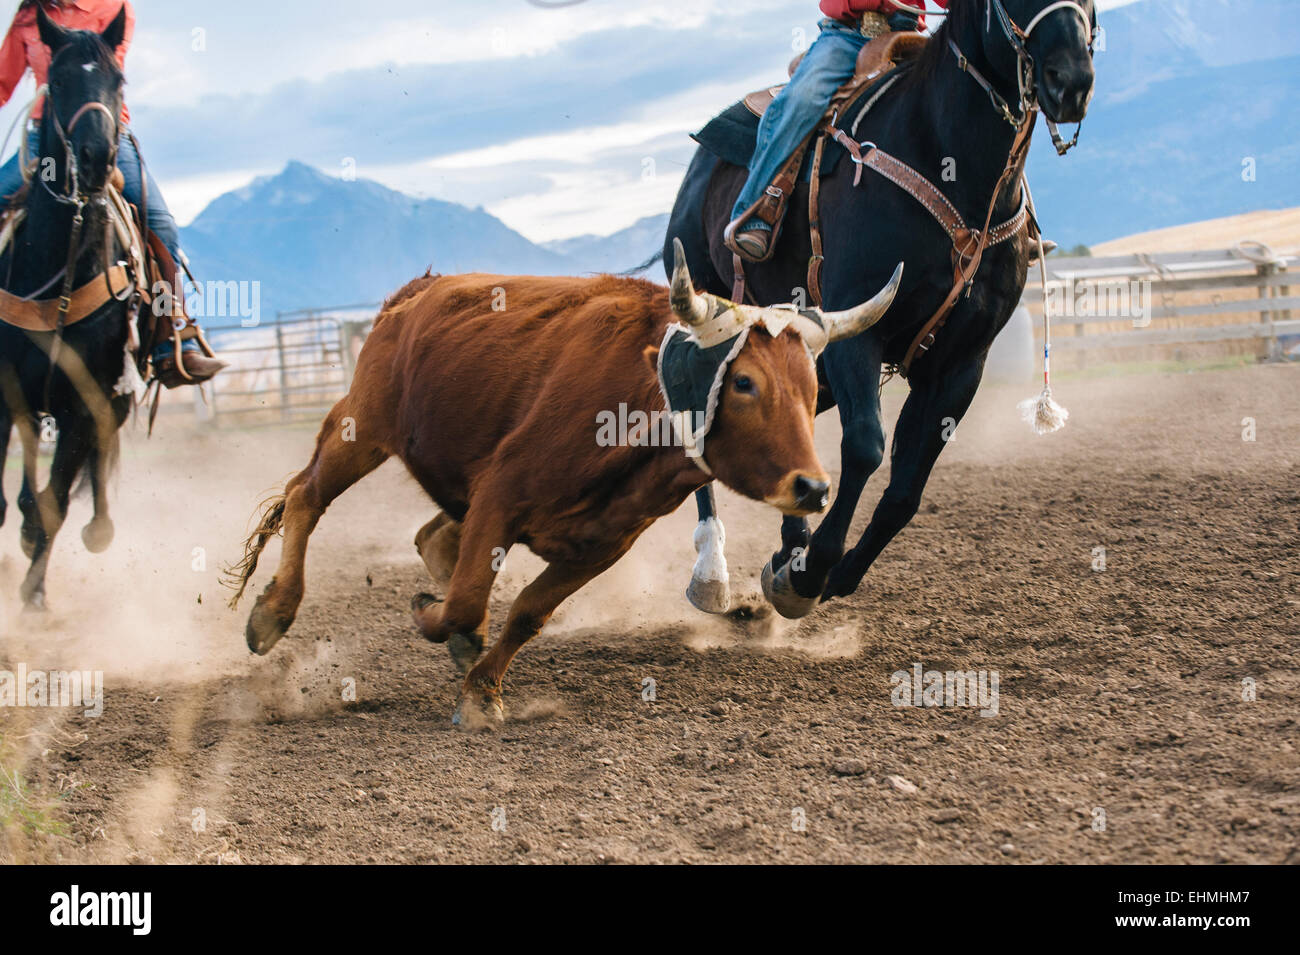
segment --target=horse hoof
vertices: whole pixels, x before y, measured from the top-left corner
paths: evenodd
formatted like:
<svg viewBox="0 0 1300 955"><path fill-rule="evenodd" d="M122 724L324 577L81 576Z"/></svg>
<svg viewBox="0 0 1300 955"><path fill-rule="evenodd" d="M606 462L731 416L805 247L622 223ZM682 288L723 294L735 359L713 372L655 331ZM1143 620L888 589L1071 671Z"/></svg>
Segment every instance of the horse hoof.
<svg viewBox="0 0 1300 955"><path fill-rule="evenodd" d="M790 619L799 619L811 612L819 602L818 596L804 597L796 592L791 581L789 563L785 564L780 571L773 572L770 559L764 566L761 577L762 590L767 599L781 616Z"/></svg>
<svg viewBox="0 0 1300 955"><path fill-rule="evenodd" d="M698 610L712 614L724 614L728 612L731 604L729 580L703 580L693 576L686 592L687 599Z"/></svg>
<svg viewBox="0 0 1300 955"><path fill-rule="evenodd" d="M451 722L454 727L463 731L470 732L484 731L499 728L504 724L504 709L499 694L470 694L462 693Z"/></svg>
<svg viewBox="0 0 1300 955"><path fill-rule="evenodd" d="M730 608L729 574L725 557L725 530L720 520L715 517L710 517L698 523L693 534L693 540L698 556L692 570L692 578L686 592L687 599L695 607L704 612L714 614L726 614Z"/></svg>
<svg viewBox="0 0 1300 955"><path fill-rule="evenodd" d="M265 656L286 633L290 622L282 622L264 607L263 598L259 598L250 614L245 631L247 645L252 653Z"/></svg>
<svg viewBox="0 0 1300 955"><path fill-rule="evenodd" d="M93 520L82 528L81 534L85 547L92 553L100 553L108 548L114 537L114 526L111 520L107 518Z"/></svg>
<svg viewBox="0 0 1300 955"><path fill-rule="evenodd" d="M482 653L484 641L482 635L478 633L455 633L448 638L446 645L453 664L459 673L463 675L468 674Z"/></svg>
<svg viewBox="0 0 1300 955"><path fill-rule="evenodd" d="M38 592L24 598L23 611L24 614L43 614L48 612L45 596L44 592Z"/></svg>

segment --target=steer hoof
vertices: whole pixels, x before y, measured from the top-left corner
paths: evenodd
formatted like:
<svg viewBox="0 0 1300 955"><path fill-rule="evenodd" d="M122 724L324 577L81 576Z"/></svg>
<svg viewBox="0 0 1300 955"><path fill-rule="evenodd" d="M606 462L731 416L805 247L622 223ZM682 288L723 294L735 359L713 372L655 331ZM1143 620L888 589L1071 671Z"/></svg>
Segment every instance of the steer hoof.
<svg viewBox="0 0 1300 955"><path fill-rule="evenodd" d="M88 551L99 554L108 548L114 537L114 526L112 520L106 517L94 519L83 527L81 533L83 542Z"/></svg>
<svg viewBox="0 0 1300 955"><path fill-rule="evenodd" d="M265 607L264 597L259 597L249 617L246 627L246 642L251 652L264 656L285 634L292 621L283 621Z"/></svg>
<svg viewBox="0 0 1300 955"><path fill-rule="evenodd" d="M790 563L785 564L779 571L774 572L770 559L764 566L761 577L762 590L767 599L781 616L790 619L798 619L804 617L816 607L819 601L818 596L804 597L796 592L790 579Z"/></svg>
<svg viewBox="0 0 1300 955"><path fill-rule="evenodd" d="M469 732L484 731L499 728L504 724L504 709L500 694L483 691L463 691L451 721L453 726L461 730Z"/></svg>
<svg viewBox="0 0 1300 955"><path fill-rule="evenodd" d="M449 655L458 672L463 675L468 674L482 653L484 642L483 636L478 632L472 633L456 633L449 637L446 643Z"/></svg>

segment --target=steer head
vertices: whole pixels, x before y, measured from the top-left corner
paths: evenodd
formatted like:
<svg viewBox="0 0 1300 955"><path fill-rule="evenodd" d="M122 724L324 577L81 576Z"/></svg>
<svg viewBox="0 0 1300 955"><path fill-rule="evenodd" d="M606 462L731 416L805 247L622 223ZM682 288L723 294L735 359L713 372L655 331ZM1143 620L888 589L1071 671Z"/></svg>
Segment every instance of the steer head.
<svg viewBox="0 0 1300 955"><path fill-rule="evenodd" d="M675 265L669 297L675 318L692 333L694 347L726 354L710 397L707 422L697 440L700 465L730 487L748 497L770 504L788 515L801 516L822 511L829 501L830 481L814 450L813 429L818 389L815 358L829 344L864 332L882 317L896 295L903 268L900 262L889 283L869 301L841 313L785 306L765 307L739 305L694 289L680 241L674 240Z"/></svg>

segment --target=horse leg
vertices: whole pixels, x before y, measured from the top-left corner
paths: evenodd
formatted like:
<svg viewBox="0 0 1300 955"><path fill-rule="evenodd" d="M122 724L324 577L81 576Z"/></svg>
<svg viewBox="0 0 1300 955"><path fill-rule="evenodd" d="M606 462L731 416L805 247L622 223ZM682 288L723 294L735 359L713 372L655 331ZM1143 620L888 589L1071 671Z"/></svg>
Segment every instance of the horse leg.
<svg viewBox="0 0 1300 955"><path fill-rule="evenodd" d="M39 532L34 535L34 545L29 569L19 591L27 609L45 610L45 579L53 540L66 517L71 488L92 450L94 438L94 424L91 420L80 418L60 423L58 438L47 485L34 498L32 512L39 523Z"/></svg>
<svg viewBox="0 0 1300 955"><path fill-rule="evenodd" d="M446 644L453 663L460 673L467 673L481 654L487 633L490 592L502 563L502 557L514 540L508 529L508 519L499 502L509 497L493 491L490 485L498 483L485 481L468 509L460 536L457 556L444 601L426 592L416 593L411 602L413 620L420 633L431 642Z"/></svg>
<svg viewBox="0 0 1300 955"><path fill-rule="evenodd" d="M935 375L908 396L897 423L891 454L892 477L860 541L831 569L822 599L854 593L872 563L884 548L910 521L919 507L922 493L932 469L954 428L968 409L981 379L985 355L981 353Z"/></svg>
<svg viewBox="0 0 1300 955"><path fill-rule="evenodd" d="M779 613L791 619L804 616L816 606L830 570L840 558L858 505L868 480L883 461L884 440L879 401L879 345L872 341L853 340L827 350L824 357L827 373L846 383L836 388L842 428L840 480L831 508L809 540L806 519L783 518L782 547L763 570L762 582L765 595Z"/></svg>
<svg viewBox="0 0 1300 955"><path fill-rule="evenodd" d="M503 723L502 679L513 657L524 644L538 633L560 603L617 561L616 557L595 565L579 565L564 563L552 563L522 590L512 605L501 638L467 675L452 723L466 729L474 729L489 723Z"/></svg>
<svg viewBox="0 0 1300 955"><path fill-rule="evenodd" d="M689 602L698 609L707 613L720 614L726 613L730 606L729 574L725 557L725 529L717 516L713 485L709 483L696 491L698 522L693 539L698 555L686 593Z"/></svg>
<svg viewBox="0 0 1300 955"><path fill-rule="evenodd" d="M0 526L3 526L7 510L7 501L4 494L3 478L13 425L10 409L6 402L0 401Z"/></svg>
<svg viewBox="0 0 1300 955"><path fill-rule="evenodd" d="M114 537L114 526L109 514L108 494L107 490L109 473L113 459L117 452L117 436L114 432L107 436L108 446L99 443L92 449L87 463L93 495L93 518L81 529L81 537L88 551L97 554L107 549ZM101 441L106 437L101 434Z"/></svg>
<svg viewBox="0 0 1300 955"><path fill-rule="evenodd" d="M259 539L255 545L250 537L243 576L245 581L255 567L257 554L270 536L282 529L285 533L280 562L273 578L255 603L246 625L246 642L254 653L265 654L282 638L292 624L304 592L304 562L309 538L322 514L334 499L381 464L389 455L377 445L362 440L365 429L358 427L351 440L341 423L349 413L346 397L338 403L323 423L313 456L307 467L287 483L283 498L271 502L259 528L253 535Z"/></svg>
<svg viewBox="0 0 1300 955"><path fill-rule="evenodd" d="M15 419L23 453L21 485L17 502L23 519L20 530L20 542L24 555L31 559L44 535L37 500L36 490L38 486L37 468L39 449L39 439L34 421L28 413Z"/></svg>

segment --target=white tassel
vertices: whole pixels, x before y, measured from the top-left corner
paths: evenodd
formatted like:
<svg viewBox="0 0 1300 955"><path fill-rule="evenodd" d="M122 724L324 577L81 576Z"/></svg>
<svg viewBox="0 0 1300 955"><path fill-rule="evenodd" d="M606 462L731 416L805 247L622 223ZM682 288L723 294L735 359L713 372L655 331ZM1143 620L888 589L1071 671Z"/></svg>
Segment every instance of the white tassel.
<svg viewBox="0 0 1300 955"><path fill-rule="evenodd" d="M1036 231L1035 239L1038 249L1038 260L1043 298L1043 331L1044 335L1043 390L1037 398L1026 399L1017 405L1022 416L1039 436L1060 430L1068 419L1070 412L1053 399L1050 383L1050 320L1046 280L1046 256L1040 231ZM1027 201L1033 221L1037 223L1037 215L1027 181L1022 179Z"/></svg>
<svg viewBox="0 0 1300 955"><path fill-rule="evenodd" d="M143 397L146 386L136 366L133 354L128 345L124 350L124 366L122 375L115 384L113 392L115 396L131 394L137 404Z"/></svg>
<svg viewBox="0 0 1300 955"><path fill-rule="evenodd" d="M1051 433L1061 429L1069 417L1069 412L1054 400L1050 388L1045 387L1038 397L1024 400L1017 405L1024 420L1040 435Z"/></svg>

